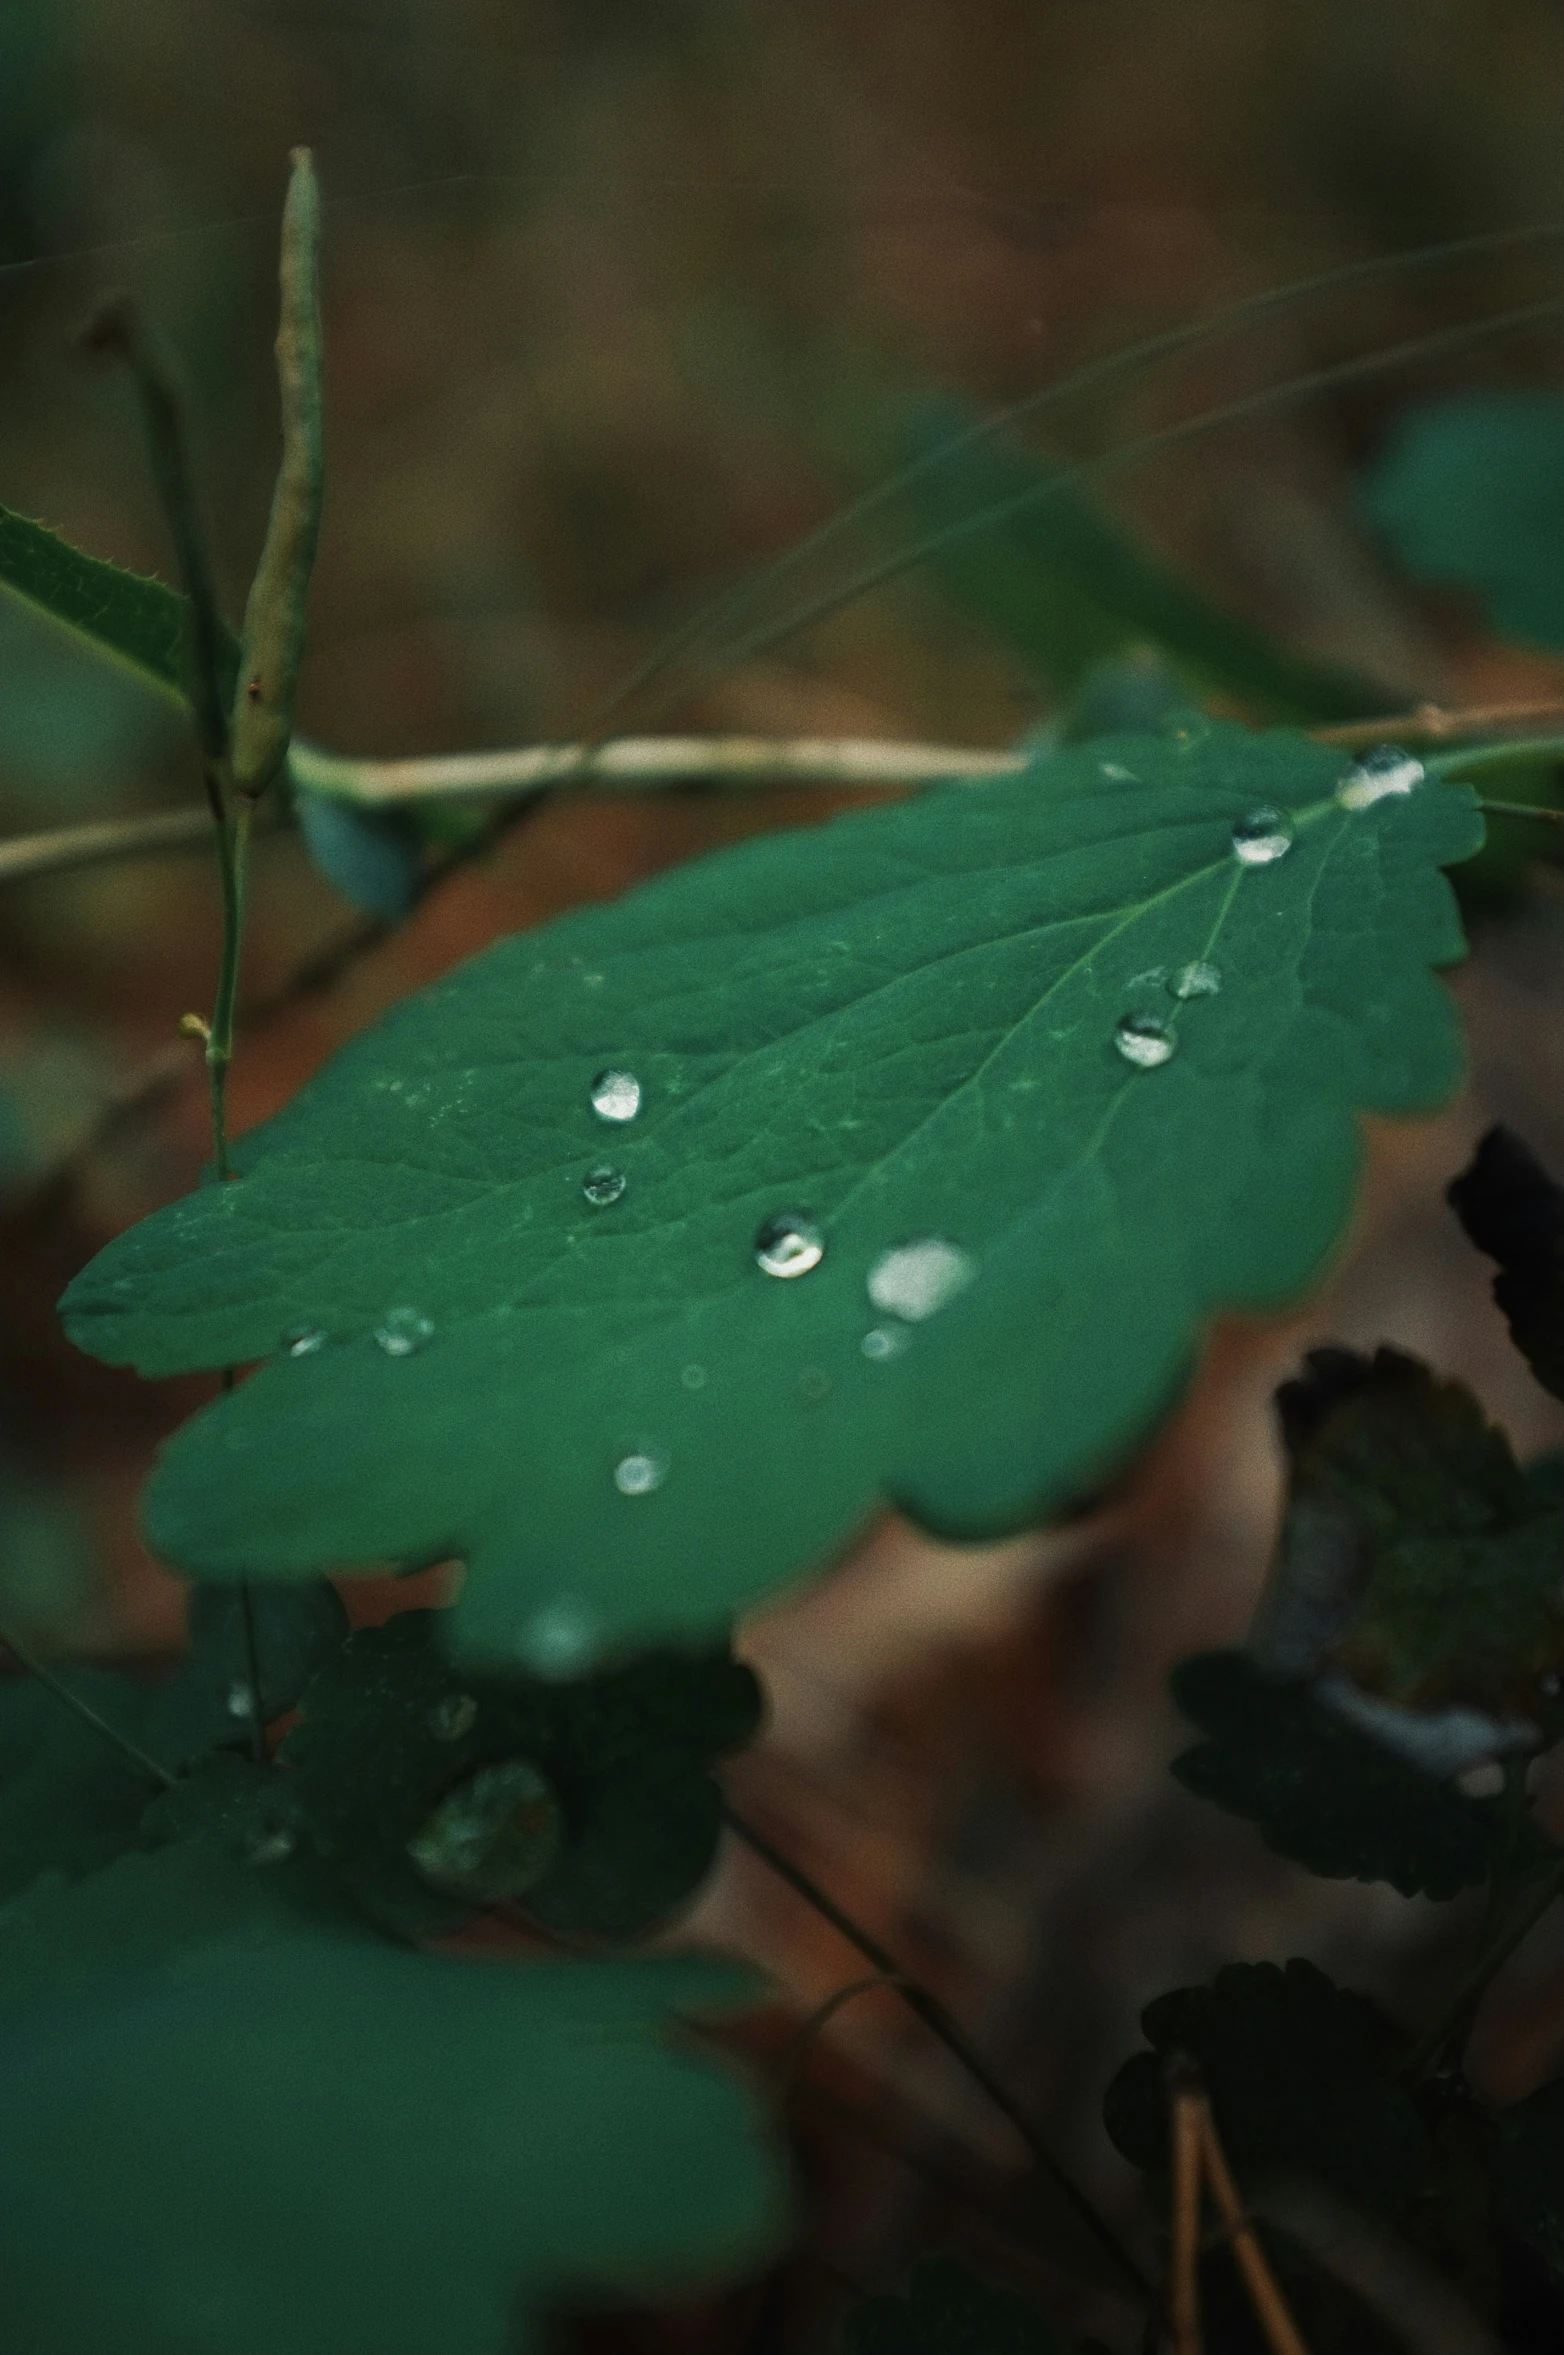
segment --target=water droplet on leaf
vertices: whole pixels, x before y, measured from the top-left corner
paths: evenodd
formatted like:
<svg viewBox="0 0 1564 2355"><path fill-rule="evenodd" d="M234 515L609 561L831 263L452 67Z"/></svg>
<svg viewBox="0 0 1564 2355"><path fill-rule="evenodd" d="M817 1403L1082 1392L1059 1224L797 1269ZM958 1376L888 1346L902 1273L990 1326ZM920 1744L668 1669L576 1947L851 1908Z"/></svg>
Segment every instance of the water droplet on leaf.
<svg viewBox="0 0 1564 2355"><path fill-rule="evenodd" d="M421 1350L434 1335L435 1327L433 1321L416 1308L403 1305L390 1309L375 1330L374 1340L385 1355L395 1358L407 1357Z"/></svg>
<svg viewBox="0 0 1564 2355"><path fill-rule="evenodd" d="M563 1829L558 1800L544 1776L529 1761L514 1759L480 1769L445 1796L408 1843L408 1854L423 1876L436 1886L481 1904L520 1896L542 1878L557 1858Z"/></svg>
<svg viewBox="0 0 1564 2355"><path fill-rule="evenodd" d="M465 1737L475 1724L479 1713L479 1704L471 1694L453 1691L442 1696L431 1708L427 1721L430 1733L442 1742L455 1742Z"/></svg>
<svg viewBox="0 0 1564 2355"><path fill-rule="evenodd" d="M976 1270L969 1252L941 1237L924 1237L886 1251L873 1264L867 1278L867 1294L874 1308L910 1323L920 1322L936 1313L970 1282Z"/></svg>
<svg viewBox="0 0 1564 2355"><path fill-rule="evenodd" d="M1354 763L1337 785L1336 798L1341 807L1351 811L1363 810L1386 798L1410 794L1424 782L1426 773L1422 763L1398 746L1387 744L1375 749Z"/></svg>
<svg viewBox="0 0 1564 2355"><path fill-rule="evenodd" d="M301 1326L290 1329L283 1337L283 1346L286 1354L293 1358L300 1358L318 1353L325 1345L329 1336L323 1328L311 1326Z"/></svg>
<svg viewBox="0 0 1564 2355"><path fill-rule="evenodd" d="M236 1679L230 1684L226 1697L226 1707L229 1714L236 1718L247 1720L252 1716L253 1698L248 1682L242 1679Z"/></svg>
<svg viewBox="0 0 1564 2355"><path fill-rule="evenodd" d="M791 1279L804 1275L819 1265L824 1255L825 1241L820 1229L805 1216L795 1213L779 1213L767 1219L758 1230L754 1242L754 1253L757 1263L766 1274L781 1279Z"/></svg>
<svg viewBox="0 0 1564 2355"><path fill-rule="evenodd" d="M865 1332L860 1343L861 1354L872 1362L881 1362L897 1355L906 1344L906 1333L882 1327L874 1327Z"/></svg>
<svg viewBox="0 0 1564 2355"><path fill-rule="evenodd" d="M1152 1069L1167 1063L1175 1053L1177 1042L1171 1025L1159 1017L1150 1015L1125 1015L1115 1027L1114 1043L1120 1055L1138 1069Z"/></svg>
<svg viewBox="0 0 1564 2355"><path fill-rule="evenodd" d="M708 1375L705 1367L697 1363L689 1363L682 1368L680 1379L683 1387L690 1391L697 1391L706 1386Z"/></svg>
<svg viewBox="0 0 1564 2355"><path fill-rule="evenodd" d="M666 1476L667 1466L665 1461L649 1453L636 1451L621 1458L615 1466L613 1475L614 1483L619 1492L628 1497L637 1497L656 1491Z"/></svg>
<svg viewBox="0 0 1564 2355"><path fill-rule="evenodd" d="M626 1191L627 1179L624 1173L607 1164L600 1164L592 1168L582 1180L581 1191L587 1202L595 1207L607 1207L618 1201Z"/></svg>
<svg viewBox="0 0 1564 2355"><path fill-rule="evenodd" d="M642 1093L640 1083L634 1075L624 1070L609 1068L599 1072L591 1084L590 1105L599 1118L610 1123L620 1124L633 1120L641 1109Z"/></svg>
<svg viewBox="0 0 1564 2355"><path fill-rule="evenodd" d="M569 1679L588 1668L599 1652L599 1630L596 1616L586 1604L566 1595L536 1612L522 1625L517 1638L517 1652L528 1668L539 1677L552 1681Z"/></svg>
<svg viewBox="0 0 1564 2355"><path fill-rule="evenodd" d="M1244 866L1257 867L1272 864L1284 857L1292 845L1294 837L1292 822L1284 813L1273 807L1263 805L1233 823L1231 838L1234 855Z"/></svg>
<svg viewBox="0 0 1564 2355"><path fill-rule="evenodd" d="M262 1866L272 1865L285 1861L293 1855L297 1845L295 1833L283 1827L258 1833L250 1842L245 1852L246 1860L253 1865Z"/></svg>
<svg viewBox="0 0 1564 2355"><path fill-rule="evenodd" d="M1166 984L1172 997L1182 1001L1214 996L1220 992L1222 981L1220 969L1214 964L1204 960L1196 960L1175 970Z"/></svg>

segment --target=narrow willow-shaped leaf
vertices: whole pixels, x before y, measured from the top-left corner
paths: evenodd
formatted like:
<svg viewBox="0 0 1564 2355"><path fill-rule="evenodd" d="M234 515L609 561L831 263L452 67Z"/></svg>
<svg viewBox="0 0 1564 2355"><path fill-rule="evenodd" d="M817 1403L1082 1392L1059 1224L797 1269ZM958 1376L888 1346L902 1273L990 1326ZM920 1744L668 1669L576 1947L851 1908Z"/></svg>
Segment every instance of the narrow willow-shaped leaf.
<svg viewBox="0 0 1564 2355"><path fill-rule="evenodd" d="M330 1565L468 1557L456 1639L480 1657L587 1660L599 1643L718 1628L734 1610L828 1556L887 1498L957 1537L1013 1529L1104 1476L1171 1398L1211 1311L1291 1300L1315 1275L1345 1221L1359 1156L1355 1110L1413 1111L1442 1101L1460 1070L1453 1012L1429 970L1462 951L1443 863L1469 855L1482 833L1469 793L1435 783L1355 809L1336 801L1339 758L1298 736L1216 728L1094 743L993 787L954 789L730 851L498 946L396 1011L241 1148L237 1183L201 1189L112 1244L66 1295L68 1328L86 1348L152 1373L272 1360L174 1440L149 1493L151 1542L193 1573L299 1575Z"/></svg>
<svg viewBox="0 0 1564 2355"><path fill-rule="evenodd" d="M185 599L166 585L85 553L42 525L0 506L0 586L38 613L64 627L93 650L112 659L172 700L184 703Z"/></svg>
<svg viewBox="0 0 1564 2355"><path fill-rule="evenodd" d="M398 1953L301 1899L295 1867L234 1863L207 1842L189 1842L11 1910L0 1936L0 2344L35 2355L432 2355L506 2355L531 2339L537 2309L582 2295L651 2295L732 2275L770 2252L783 2222L779 2171L743 2089L728 2073L670 2041L669 2014L743 1998L741 1974L700 1960L510 1965Z"/></svg>

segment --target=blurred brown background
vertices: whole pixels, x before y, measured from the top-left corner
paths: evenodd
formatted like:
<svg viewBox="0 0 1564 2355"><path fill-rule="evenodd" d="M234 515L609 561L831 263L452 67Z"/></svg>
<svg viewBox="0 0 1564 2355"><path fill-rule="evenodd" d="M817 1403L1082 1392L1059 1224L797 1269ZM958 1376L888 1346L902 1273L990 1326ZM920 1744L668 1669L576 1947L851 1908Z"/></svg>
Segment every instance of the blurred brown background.
<svg viewBox="0 0 1564 2355"><path fill-rule="evenodd" d="M237 606L270 496L275 224L290 144L314 145L327 192L330 490L301 720L333 749L389 754L569 736L670 626L829 516L884 463L888 406L919 386L1009 404L1091 356L1307 271L1477 231L1564 218L1564 16L1554 0L1092 0L0 0L0 498L128 564L169 568L124 389L81 363L74 334L97 296L128 285L181 356L223 584ZM1308 1339L1395 1340L1472 1381L1526 1448L1564 1442L1564 1426L1514 1359L1440 1193L1482 1125L1499 1114L1564 1164L1564 902L1549 871L1483 918L1459 991L1471 1021L1472 1089L1444 1119L1376 1134L1359 1230L1327 1290L1288 1327L1220 1333L1186 1407L1124 1490L1087 1524L990 1552L955 1553L888 1526L843 1570L746 1631L774 1695L771 1735L733 1778L751 1811L933 1977L1112 2206L1128 2196L1095 2112L1143 2000L1224 1960L1305 1954L1430 2013L1449 1979L1452 1912L1297 1874L1174 1786L1166 1670L1184 1651L1240 1635L1266 1568L1279 1482L1266 1401ZM194 1181L205 1150L205 1090L173 1027L212 993L217 906L203 859L124 864L2 889L0 933L4 1514L32 1516L74 1571L39 1598L38 1634L104 1652L176 1641L180 1594L139 1552L133 1502L151 1450L201 1386L141 1387L73 1355L51 1324L59 1286L110 1231ZM1274 414L1117 480L1115 509L1208 590L1289 640L1454 702L1560 693L1564 669L1489 643L1460 601L1411 596L1357 521L1352 481L1404 404L1439 388L1558 380L1558 343L1538 333ZM551 804L323 989L297 977L350 918L290 834L260 849L246 991L275 1005L244 1036L234 1083L239 1124L259 1118L380 1007L486 940L748 827L800 821L827 802ZM888 1996L871 1995L833 2020L796 2113L823 2192L825 2268L794 2268L743 2328L796 2339L851 2279L882 2280L931 2227L995 2250L977 2205L1028 2218L1014 2149ZM809 633L626 722L1005 742L1046 716L1021 668L916 573ZM1557 287L1546 248L1358 286L1050 414L1051 447L1081 457L1272 381ZM195 764L169 719L12 612L0 610L0 833L196 799ZM695 1924L766 1958L805 2011L860 1966L760 1868L731 1859ZM1564 1943L1541 1936L1514 1967L1480 2045L1492 2087L1519 2093L1564 2046ZM165 1081L153 1103L106 1119L154 1063Z"/></svg>

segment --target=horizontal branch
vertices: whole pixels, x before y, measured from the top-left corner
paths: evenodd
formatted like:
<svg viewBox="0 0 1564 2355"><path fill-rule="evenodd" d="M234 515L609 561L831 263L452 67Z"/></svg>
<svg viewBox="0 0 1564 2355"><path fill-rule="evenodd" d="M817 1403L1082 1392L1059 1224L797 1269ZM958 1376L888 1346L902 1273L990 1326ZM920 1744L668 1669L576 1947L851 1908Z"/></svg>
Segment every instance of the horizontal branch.
<svg viewBox="0 0 1564 2355"><path fill-rule="evenodd" d="M343 757L295 738L287 759L293 787L377 811L432 800L505 799L559 790L617 795L651 793L690 786L739 793L792 785L894 793L921 786L980 782L1021 773L1035 752L867 738L624 737L595 744L542 744L495 751L384 760ZM110 860L201 848L209 838L211 820L202 808L66 828L0 843L0 883ZM1315 731L1316 740L1346 749L1366 748L1389 739L1427 746L1564 716L1564 705L1555 702L1447 711L1429 704L1410 714ZM1512 766L1526 746L1497 744L1483 749L1482 766ZM286 812L271 810L265 823L286 824Z"/></svg>
<svg viewBox="0 0 1564 2355"><path fill-rule="evenodd" d="M104 821L0 840L0 884L128 858L198 851L211 847L214 821L209 807L204 804L128 819ZM286 812L268 811L259 823L259 830L267 831L287 822Z"/></svg>
<svg viewBox="0 0 1564 2355"><path fill-rule="evenodd" d="M289 772L298 788L379 808L434 798L482 797L552 789L619 794L659 791L690 784L741 791L798 783L895 791L920 783L974 781L1021 772L1029 756L1023 752L854 738L683 737L615 738L599 744L546 744L499 751L385 761L344 758L296 740L289 754Z"/></svg>

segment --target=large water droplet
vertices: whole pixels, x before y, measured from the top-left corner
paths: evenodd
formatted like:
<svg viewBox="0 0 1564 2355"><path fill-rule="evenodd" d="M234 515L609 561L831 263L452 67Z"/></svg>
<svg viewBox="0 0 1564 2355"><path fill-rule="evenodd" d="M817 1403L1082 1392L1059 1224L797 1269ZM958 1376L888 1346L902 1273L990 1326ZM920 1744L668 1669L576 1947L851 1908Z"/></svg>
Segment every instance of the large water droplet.
<svg viewBox="0 0 1564 2355"><path fill-rule="evenodd" d="M1285 856L1292 845L1294 837L1292 822L1284 813L1274 807L1261 806L1233 823L1231 838L1234 855L1244 866L1257 867L1273 863Z"/></svg>
<svg viewBox="0 0 1564 2355"><path fill-rule="evenodd" d="M427 1721L430 1733L441 1742L454 1742L462 1739L473 1729L479 1714L479 1706L475 1696L462 1692L452 1692L441 1696L430 1709Z"/></svg>
<svg viewBox="0 0 1564 2355"><path fill-rule="evenodd" d="M1336 798L1341 807L1351 811L1365 810L1384 798L1409 794L1424 782L1426 773L1422 763L1398 746L1387 744L1375 749L1354 763L1337 785Z"/></svg>
<svg viewBox="0 0 1564 2355"><path fill-rule="evenodd" d="M414 1307L403 1305L388 1310L375 1330L374 1338L380 1349L389 1357L402 1358L414 1354L423 1348L434 1335L435 1327L431 1319Z"/></svg>
<svg viewBox="0 0 1564 2355"><path fill-rule="evenodd" d="M620 1124L633 1120L641 1109L642 1093L640 1082L631 1072L609 1067L599 1072L592 1082L590 1093L591 1107L599 1118L610 1123Z"/></svg>
<svg viewBox="0 0 1564 2355"><path fill-rule="evenodd" d="M582 1601L564 1595L535 1612L519 1629L515 1648L523 1662L535 1675L548 1680L564 1680L583 1672L596 1659L599 1649L599 1626L594 1612Z"/></svg>
<svg viewBox="0 0 1564 2355"><path fill-rule="evenodd" d="M480 1902L495 1902L520 1895L540 1880L557 1858L564 1826L558 1801L545 1777L529 1761L512 1759L480 1769L444 1797L408 1843L408 1855L427 1880L451 1893Z"/></svg>
<svg viewBox="0 0 1564 2355"><path fill-rule="evenodd" d="M625 1192L628 1181L624 1173L607 1164L599 1164L592 1168L582 1180L581 1191L587 1202L595 1207L607 1207L618 1201Z"/></svg>
<svg viewBox="0 0 1564 2355"><path fill-rule="evenodd" d="M1214 996L1221 991L1222 977L1219 967L1205 960L1196 960L1174 970L1167 982L1168 991L1176 1000L1185 1001Z"/></svg>
<svg viewBox="0 0 1564 2355"><path fill-rule="evenodd" d="M637 1451L622 1457L615 1465L613 1476L615 1487L626 1497L637 1497L650 1493L660 1487L668 1472L666 1460L647 1452Z"/></svg>
<svg viewBox="0 0 1564 2355"><path fill-rule="evenodd" d="M299 1326L289 1330L283 1337L283 1347L287 1355L293 1358L300 1358L318 1353L325 1345L329 1336L323 1328L312 1326Z"/></svg>
<svg viewBox="0 0 1564 2355"><path fill-rule="evenodd" d="M1177 1040L1171 1025L1156 1015L1137 1014L1123 1016L1115 1027L1114 1043L1120 1055L1138 1069L1148 1070L1161 1066L1170 1060L1176 1051Z"/></svg>
<svg viewBox="0 0 1564 2355"><path fill-rule="evenodd" d="M763 1222L755 1235L754 1254L758 1265L768 1275L785 1280L802 1276L819 1265L825 1253L825 1239L820 1229L806 1216L796 1213L778 1213Z"/></svg>
<svg viewBox="0 0 1564 2355"><path fill-rule="evenodd" d="M245 1851L246 1860L253 1865L264 1867L284 1862L294 1854L297 1844L295 1832L280 1827L257 1833L250 1841Z"/></svg>
<svg viewBox="0 0 1564 2355"><path fill-rule="evenodd" d="M883 1252L871 1267L867 1279L867 1294L874 1308L910 1323L920 1322L938 1312L970 1282L976 1270L970 1254L951 1241L934 1236L921 1238Z"/></svg>

